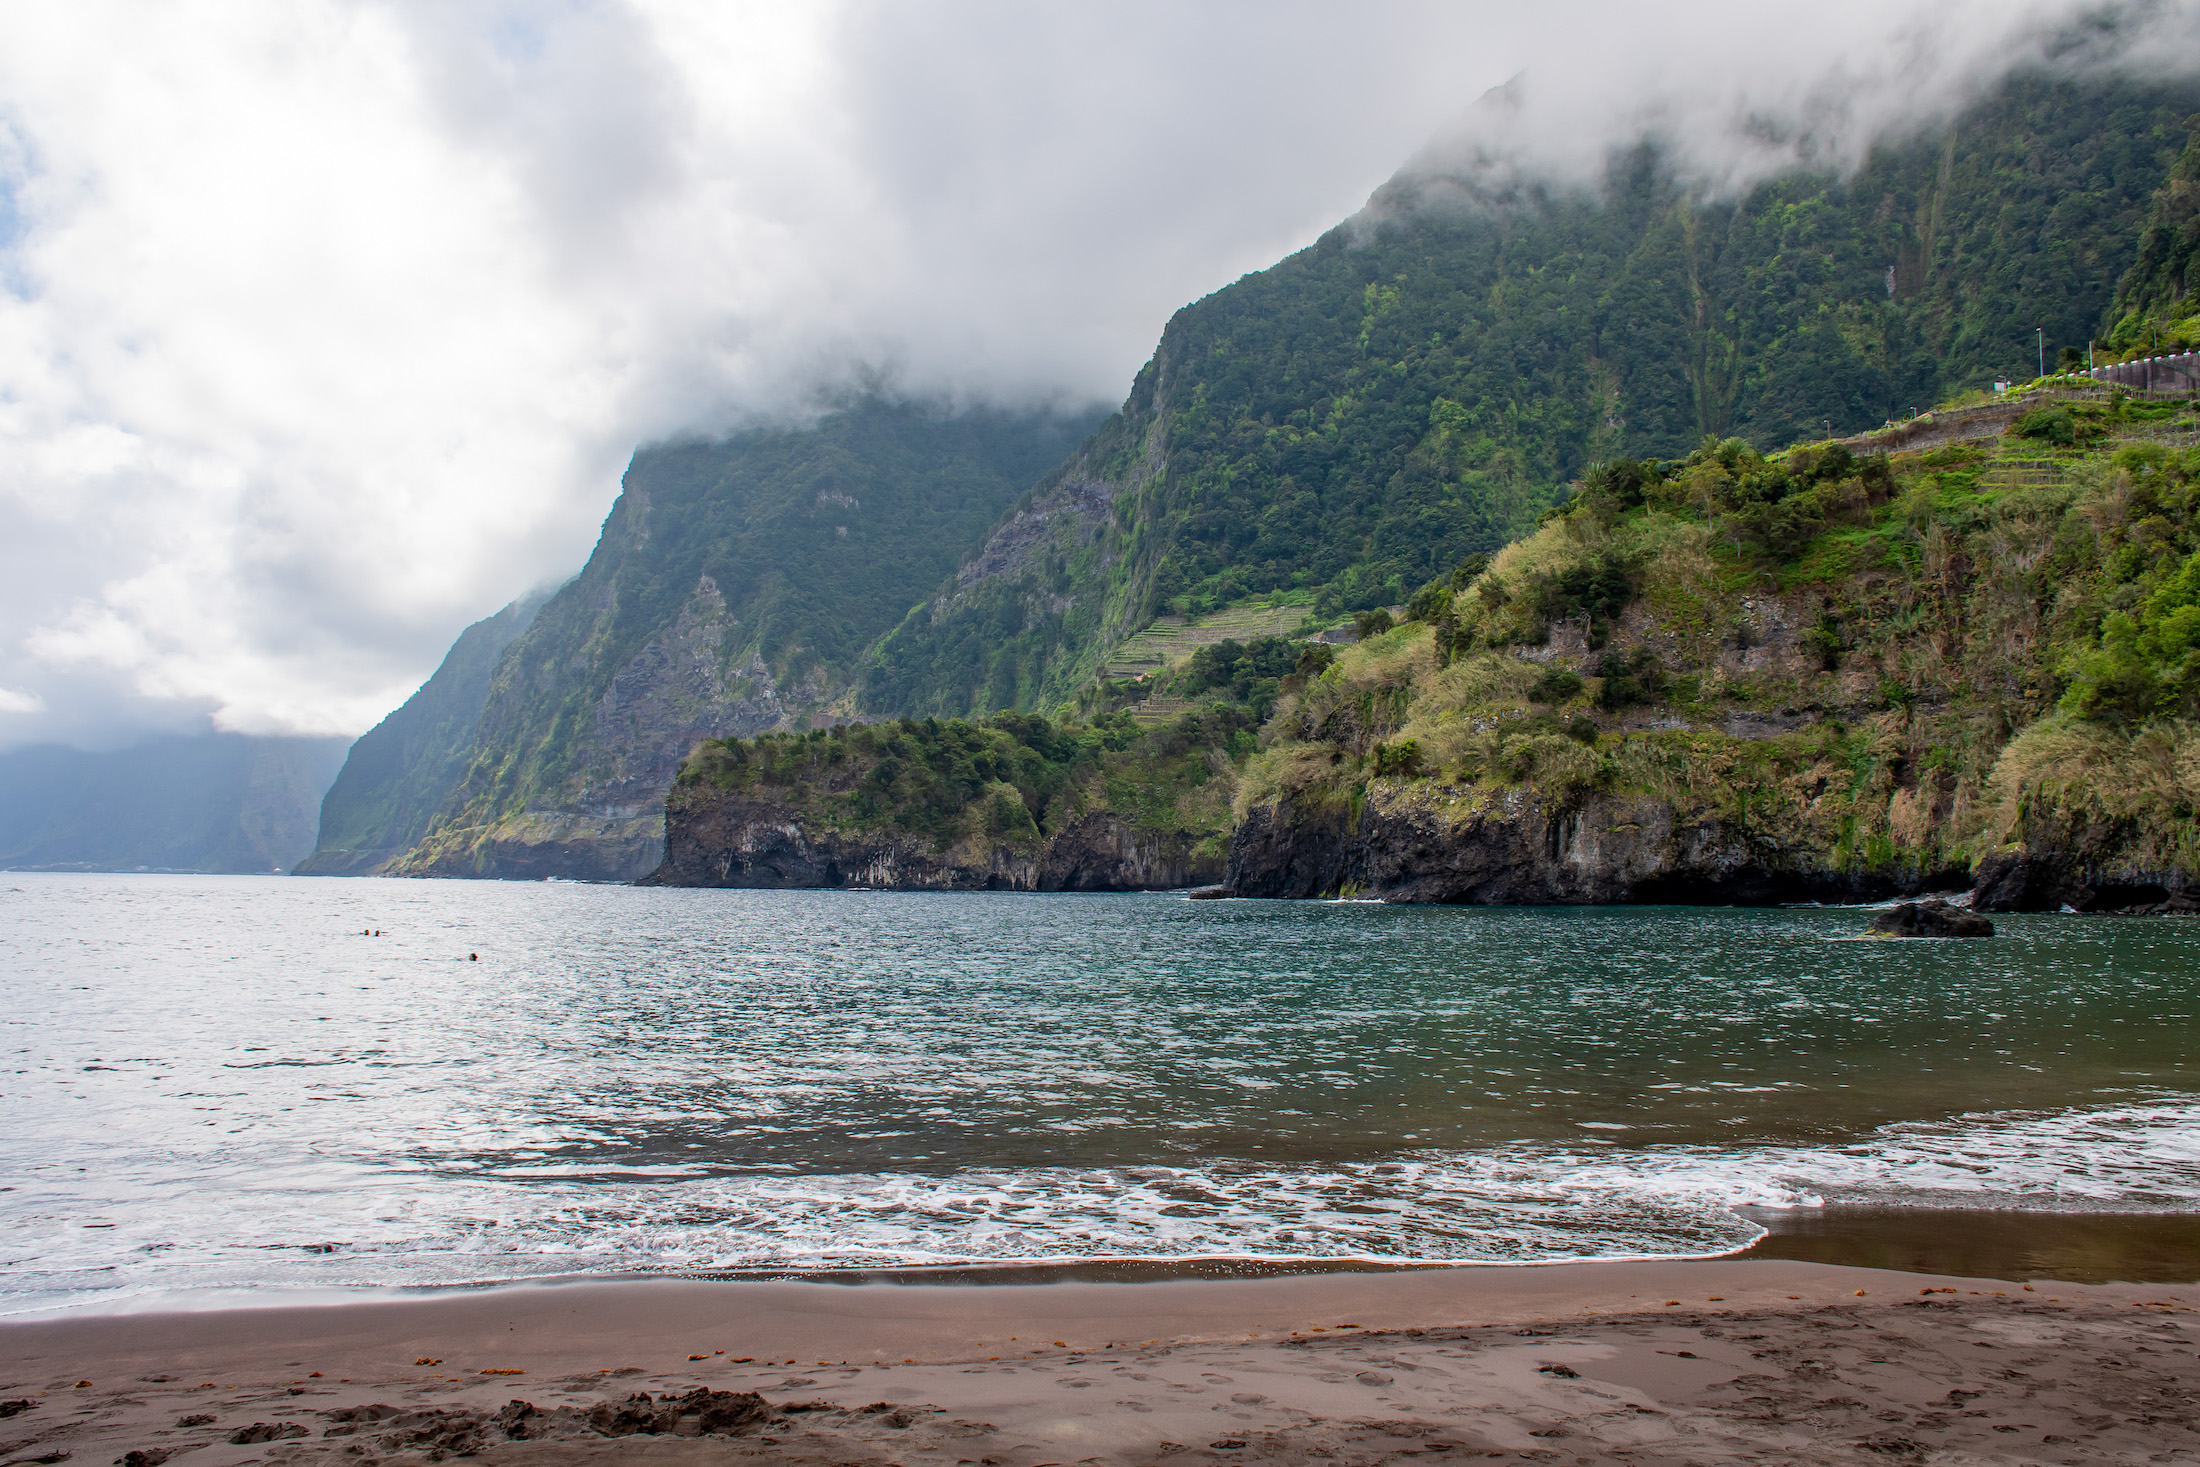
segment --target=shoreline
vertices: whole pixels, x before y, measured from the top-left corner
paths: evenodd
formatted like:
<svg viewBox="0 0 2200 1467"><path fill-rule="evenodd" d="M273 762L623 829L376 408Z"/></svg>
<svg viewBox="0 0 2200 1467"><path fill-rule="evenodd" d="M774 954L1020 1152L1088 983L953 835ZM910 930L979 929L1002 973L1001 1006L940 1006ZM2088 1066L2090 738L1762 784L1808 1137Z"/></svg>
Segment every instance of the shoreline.
<svg viewBox="0 0 2200 1467"><path fill-rule="evenodd" d="M0 1300L0 1328L73 1319L214 1314L240 1310L330 1309L594 1285L795 1284L844 1289L874 1286L989 1289L1084 1284L1118 1287L1181 1282L1215 1282L1643 1266L1699 1267L1728 1262L1789 1261L1955 1277L2200 1287L2200 1211L1991 1208L1833 1203L1817 1207L1738 1206L1735 1213L1765 1232L1747 1246L1717 1253L1536 1260L1389 1260L1347 1257L1297 1259L1226 1256L1150 1259L1119 1257L806 1269L792 1266L613 1273L569 1273L446 1282L225 1285L88 1295L9 1311Z"/></svg>
<svg viewBox="0 0 2200 1467"><path fill-rule="evenodd" d="M491 1461L719 1462L771 1446L770 1461L950 1463L1153 1462L1173 1454L1222 1461L1260 1439L1264 1458L1326 1459L1380 1422L1485 1452L1543 1452L1553 1432L1605 1449L1694 1420L1686 1460L1724 1460L1704 1432L1755 1433L1724 1391L1792 1381L1850 1428L1861 1406L1902 1414L1906 1432L1971 1430L1980 1416L1895 1397L1922 1385L1964 1401L2001 1386L1949 1383L1949 1368L2011 1367L2076 1393L2066 1415L2109 1388L2083 1374L2114 1355L2118 1390L2157 1364L2190 1370L2200 1286L2034 1283L1770 1259L1723 1258L1156 1281L952 1284L651 1280L521 1284L421 1298L0 1322L0 1396L31 1403L0 1423L0 1461L106 1460L189 1445L191 1467L336 1455L349 1446L343 1413L374 1404L447 1436L463 1422ZM604 1436L585 1417L643 1391L663 1400L697 1392L754 1393L779 1416L722 1437ZM508 1439L491 1423L515 1399L569 1438ZM1821 1369L1835 1342L1871 1330L1869 1357ZM2031 1392L2005 1427L2021 1417L2037 1442L2044 1406ZM2193 1412L2182 1392L2162 1405L2190 1432ZM1772 1375L1757 1366L1783 1350L1802 1362ZM1616 1385L1632 1404L1617 1417L1607 1407ZM261 1425L283 1436L237 1443ZM1971 1354L2000 1344L2025 1356Z"/></svg>

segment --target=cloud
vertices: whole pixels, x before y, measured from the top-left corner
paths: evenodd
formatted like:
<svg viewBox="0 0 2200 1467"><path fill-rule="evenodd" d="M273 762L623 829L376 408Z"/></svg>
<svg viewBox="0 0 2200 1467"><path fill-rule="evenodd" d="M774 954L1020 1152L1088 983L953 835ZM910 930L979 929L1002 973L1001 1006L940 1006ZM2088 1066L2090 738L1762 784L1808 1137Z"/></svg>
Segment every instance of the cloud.
<svg viewBox="0 0 2200 1467"><path fill-rule="evenodd" d="M1654 138L1678 167L1709 192L1728 195L1797 166L1844 171L1858 167L1871 145L1945 124L2015 69L2029 67L2075 77L2115 70L2138 75L2189 75L2200 68L2200 6L2147 0L2132 4L2080 6L2056 0L1946 0L1932 7L1776 6L1624 9L1600 18L1598 42L1569 56L1564 66L1534 66L1489 93L1415 152L1400 170L1396 187L1379 191L1375 215L1406 200L1455 200L1463 183L1469 194L1504 193L1526 181L1588 187L1601 181L1615 143Z"/></svg>
<svg viewBox="0 0 2200 1467"><path fill-rule="evenodd" d="M803 410L822 387L878 372L912 391L970 400L1080 403L1119 398L1173 309L1312 240L1488 89L1524 72L1532 124L1583 157L1613 130L1656 118L1711 158L1746 117L1799 115L1794 98L1967 81L2069 5L1959 5L1937 31L1891 0L1845 6L1387 3L1032 4L834 0L799 6L714 0L313 0L148 7L83 1L0 10L0 688L0 743L213 723L245 731L356 732L408 694L465 622L580 565L635 443ZM1920 46L1953 34L1960 54L1938 61Z"/></svg>

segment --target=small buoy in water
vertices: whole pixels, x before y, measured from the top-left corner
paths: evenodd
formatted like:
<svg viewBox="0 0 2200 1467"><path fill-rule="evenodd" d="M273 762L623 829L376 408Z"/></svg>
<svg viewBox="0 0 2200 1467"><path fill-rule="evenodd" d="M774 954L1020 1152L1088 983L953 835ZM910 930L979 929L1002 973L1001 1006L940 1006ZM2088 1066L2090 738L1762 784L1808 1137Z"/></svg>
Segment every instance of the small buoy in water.
<svg viewBox="0 0 2200 1467"><path fill-rule="evenodd" d="M470 961L478 961L478 954L470 953L469 958Z"/></svg>

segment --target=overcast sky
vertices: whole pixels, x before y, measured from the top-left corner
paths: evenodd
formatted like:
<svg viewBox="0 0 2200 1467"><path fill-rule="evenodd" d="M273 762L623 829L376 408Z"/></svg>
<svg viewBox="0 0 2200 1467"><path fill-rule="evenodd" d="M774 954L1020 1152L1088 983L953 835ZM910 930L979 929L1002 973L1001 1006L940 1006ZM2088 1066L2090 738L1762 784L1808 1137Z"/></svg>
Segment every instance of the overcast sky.
<svg viewBox="0 0 2200 1467"><path fill-rule="evenodd" d="M159 727L355 734L409 695L465 623L580 567L636 443L800 409L821 385L880 370L912 391L985 401L1118 401L1172 310L1311 241L1432 140L1453 157L1474 99L1517 76L1521 106L1470 124L1469 139L1578 171L1610 140L1647 122L1681 140L1706 173L1734 183L1779 164L1795 145L1763 146L1768 117L1827 157L1959 103L2075 4L1954 0L1921 20L1911 0L1570 3L1040 3L606 0L70 4L0 8L0 748L35 738L108 745ZM2147 5L2148 24L2185 37L2192 4Z"/></svg>

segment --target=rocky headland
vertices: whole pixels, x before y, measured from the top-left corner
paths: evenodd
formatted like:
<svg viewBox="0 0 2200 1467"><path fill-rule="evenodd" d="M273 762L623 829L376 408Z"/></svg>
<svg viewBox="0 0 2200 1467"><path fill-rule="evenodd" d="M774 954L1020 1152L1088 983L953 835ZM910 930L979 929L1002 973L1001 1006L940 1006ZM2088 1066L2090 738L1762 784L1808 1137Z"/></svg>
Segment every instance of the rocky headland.
<svg viewBox="0 0 2200 1467"><path fill-rule="evenodd" d="M1244 738L1246 715L1219 709L1149 733L1121 714L1084 729L1017 714L979 721L905 721L705 744L686 763L667 803L665 858L644 884L711 887L1070 891L1169 889L1214 882L1223 877L1231 766L1225 749L1233 733Z"/></svg>

